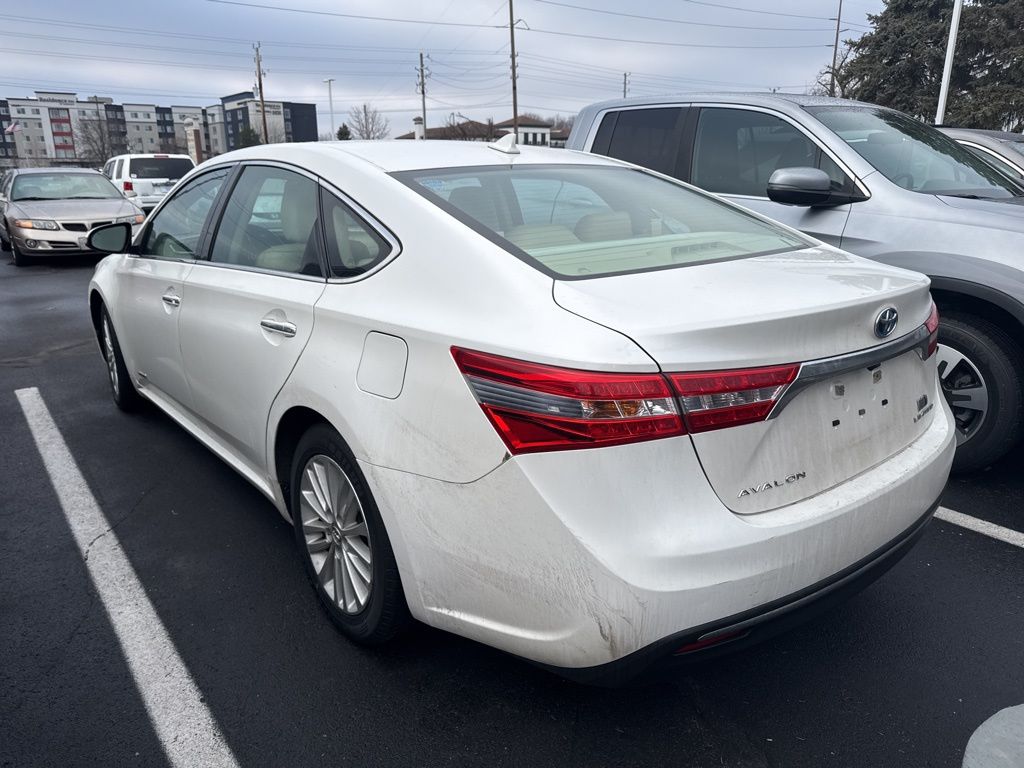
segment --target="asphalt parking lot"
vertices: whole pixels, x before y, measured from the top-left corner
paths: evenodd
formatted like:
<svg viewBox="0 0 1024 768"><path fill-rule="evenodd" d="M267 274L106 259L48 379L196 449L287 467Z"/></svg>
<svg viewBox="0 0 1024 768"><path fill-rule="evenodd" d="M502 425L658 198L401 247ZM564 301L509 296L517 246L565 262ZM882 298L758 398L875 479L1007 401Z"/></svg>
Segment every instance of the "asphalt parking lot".
<svg viewBox="0 0 1024 768"><path fill-rule="evenodd" d="M306 583L287 525L260 494L155 409L133 417L115 410L88 320L85 293L93 262L71 261L19 269L0 264L0 475L3 479L0 531L0 766L170 764L159 723L176 712L153 712L138 690L140 669L127 662L123 638L97 593L15 391L36 388L120 546L237 765L880 766L960 766L970 736L991 716L1024 700L1024 548L936 519L917 546L893 570L850 602L814 621L749 651L668 675L651 687L611 690L581 687L473 642L419 626L383 650L363 650L348 643L331 627ZM1024 531L1024 449L984 473L951 480L943 507L1014 530ZM141 672L160 679L168 659L152 658Z"/></svg>

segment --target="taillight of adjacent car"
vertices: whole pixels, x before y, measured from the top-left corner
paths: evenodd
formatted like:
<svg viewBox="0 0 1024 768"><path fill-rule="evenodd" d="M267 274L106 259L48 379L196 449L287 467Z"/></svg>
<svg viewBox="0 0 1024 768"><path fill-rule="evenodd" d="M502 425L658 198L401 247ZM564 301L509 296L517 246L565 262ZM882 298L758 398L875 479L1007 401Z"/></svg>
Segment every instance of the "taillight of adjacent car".
<svg viewBox="0 0 1024 768"><path fill-rule="evenodd" d="M929 332L928 344L926 358L930 358L936 351L938 343L939 313L934 301L931 306L930 312L925 324L926 327Z"/></svg>

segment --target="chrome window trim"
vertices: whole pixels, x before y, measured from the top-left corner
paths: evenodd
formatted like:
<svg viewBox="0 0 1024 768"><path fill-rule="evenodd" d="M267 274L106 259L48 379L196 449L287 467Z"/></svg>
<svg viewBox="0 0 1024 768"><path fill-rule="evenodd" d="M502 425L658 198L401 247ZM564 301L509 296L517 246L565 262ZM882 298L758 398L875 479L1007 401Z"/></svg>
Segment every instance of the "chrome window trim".
<svg viewBox="0 0 1024 768"><path fill-rule="evenodd" d="M326 280L323 276L303 275L305 274L284 271L267 269L252 266L210 261L206 259L197 259L192 261L195 267L208 266L213 268L228 269L243 272L249 272L273 276L298 279L310 282L324 283Z"/></svg>
<svg viewBox="0 0 1024 768"><path fill-rule="evenodd" d="M914 350L924 361L931 333L923 323L912 332L892 341L862 350L837 356L819 359L802 363L796 378L786 389L775 405L767 418L772 419L778 416L791 401L802 391L812 385L845 373L870 368Z"/></svg>

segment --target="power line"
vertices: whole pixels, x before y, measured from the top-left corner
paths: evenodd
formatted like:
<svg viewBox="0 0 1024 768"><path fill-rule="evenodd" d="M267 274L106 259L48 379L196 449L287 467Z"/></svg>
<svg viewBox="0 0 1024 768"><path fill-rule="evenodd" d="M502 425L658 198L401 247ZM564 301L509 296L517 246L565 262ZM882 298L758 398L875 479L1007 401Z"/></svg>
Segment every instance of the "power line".
<svg viewBox="0 0 1024 768"><path fill-rule="evenodd" d="M534 2L577 10L614 16L694 26L731 29L736 30L781 31L806 32L826 32L832 28L780 27L750 26L710 23L652 16L593 8L552 0L534 0Z"/></svg>
<svg viewBox="0 0 1024 768"><path fill-rule="evenodd" d="M521 31L558 36L628 43L686 48L719 49L802 49L827 47L821 44L787 45L760 45L738 44L707 44L631 39L549 30L534 28L525 28ZM207 0L211 2L221 2L227 0Z"/></svg>
<svg viewBox="0 0 1024 768"><path fill-rule="evenodd" d="M362 20L415 24L470 28L485 28L504 29L506 25L489 25L464 22L449 22L419 19L374 16L308 9L293 8L246 2L239 0L206 0L207 2L267 10L283 11L321 16L348 18Z"/></svg>

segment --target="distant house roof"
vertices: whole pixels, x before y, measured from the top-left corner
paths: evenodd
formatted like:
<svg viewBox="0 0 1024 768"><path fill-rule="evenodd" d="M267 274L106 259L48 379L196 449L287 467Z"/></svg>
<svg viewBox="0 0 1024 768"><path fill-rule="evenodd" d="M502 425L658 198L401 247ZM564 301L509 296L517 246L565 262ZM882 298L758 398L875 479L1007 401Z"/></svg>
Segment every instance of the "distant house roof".
<svg viewBox="0 0 1024 768"><path fill-rule="evenodd" d="M553 124L550 122L542 119L538 120L534 119L519 117L518 124L520 128L526 127L537 128L551 128ZM504 128L509 128L513 127L514 119L509 119L502 122L497 123L495 127Z"/></svg>
<svg viewBox="0 0 1024 768"><path fill-rule="evenodd" d="M426 138L437 140L490 140L496 137L492 127L485 123L474 121L466 121L453 125L447 125L426 129ZM411 132L396 137L400 139L415 139L415 133Z"/></svg>

